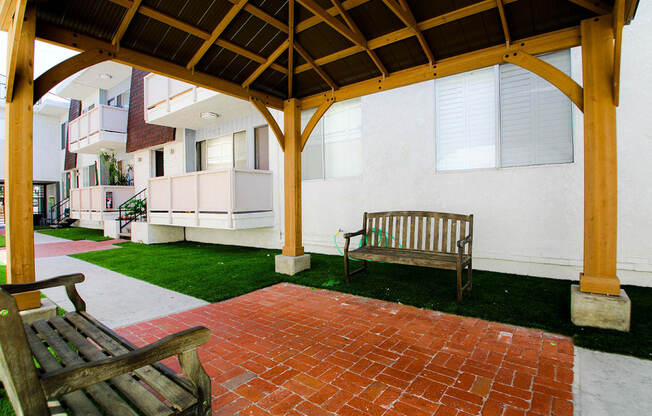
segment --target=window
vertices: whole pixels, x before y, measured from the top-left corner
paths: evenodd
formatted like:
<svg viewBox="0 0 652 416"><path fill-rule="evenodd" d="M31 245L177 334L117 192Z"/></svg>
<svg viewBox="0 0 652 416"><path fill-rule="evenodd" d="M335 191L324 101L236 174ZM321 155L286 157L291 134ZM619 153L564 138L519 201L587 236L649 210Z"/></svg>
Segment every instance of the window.
<svg viewBox="0 0 652 416"><path fill-rule="evenodd" d="M247 168L248 164L246 132L242 131L229 135L203 141L195 145L198 151L197 164L200 170L213 170L229 168L233 167L238 168Z"/></svg>
<svg viewBox="0 0 652 416"><path fill-rule="evenodd" d="M61 124L60 128L61 128L60 134L61 138L61 150L65 149L67 144L68 124L67 120L66 122L62 123Z"/></svg>
<svg viewBox="0 0 652 416"><path fill-rule="evenodd" d="M571 101L555 87L533 73L512 64L506 64L438 79L436 84L436 166L439 171L464 169L506 167L573 162ZM570 50L539 56L544 60L570 75Z"/></svg>
<svg viewBox="0 0 652 416"><path fill-rule="evenodd" d="M310 136L302 153L302 180L358 176L362 173L361 112L361 99L355 99L333 104L316 126ZM302 112L302 129L304 128L316 110Z"/></svg>
<svg viewBox="0 0 652 416"><path fill-rule="evenodd" d="M266 125L259 127L255 128L254 133L255 147L255 169L260 170L269 170L269 143L268 139L269 133L269 127Z"/></svg>

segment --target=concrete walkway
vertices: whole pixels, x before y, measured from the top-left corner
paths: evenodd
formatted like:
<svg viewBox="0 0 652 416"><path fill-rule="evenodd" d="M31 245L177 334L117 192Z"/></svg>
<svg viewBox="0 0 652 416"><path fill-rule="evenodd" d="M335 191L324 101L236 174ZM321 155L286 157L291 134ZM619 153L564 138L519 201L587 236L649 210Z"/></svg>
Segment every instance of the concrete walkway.
<svg viewBox="0 0 652 416"><path fill-rule="evenodd" d="M589 350L575 346L575 367L574 394L575 416L619 416L652 415L652 361L639 359L631 357Z"/></svg>
<svg viewBox="0 0 652 416"><path fill-rule="evenodd" d="M78 291L87 304L87 311L108 326L114 328L152 319L183 311L208 304L207 302L160 287L92 264L81 260L66 256L40 258L36 259L36 280L41 280L59 275L75 273L83 273L86 278L85 282L78 286ZM43 291L45 295L65 310L74 310L73 306L68 299L64 288L53 288Z"/></svg>

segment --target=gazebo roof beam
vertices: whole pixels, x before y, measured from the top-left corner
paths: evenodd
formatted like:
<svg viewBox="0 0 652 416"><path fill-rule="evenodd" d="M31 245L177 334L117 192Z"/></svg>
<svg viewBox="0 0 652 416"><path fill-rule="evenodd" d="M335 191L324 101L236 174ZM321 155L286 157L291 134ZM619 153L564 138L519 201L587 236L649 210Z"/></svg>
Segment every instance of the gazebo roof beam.
<svg viewBox="0 0 652 416"><path fill-rule="evenodd" d="M600 0L568 0L571 2L579 6L594 12L599 15L603 15L608 14L612 12L612 7Z"/></svg>
<svg viewBox="0 0 652 416"><path fill-rule="evenodd" d="M418 30L423 31L492 9L497 7L496 0L484 0L477 3L433 17L417 23ZM412 30L406 27L380 36L374 39L370 39L367 43L368 48L372 50L406 39L414 35ZM362 47L355 45L343 50L315 59L315 63L320 66L365 51ZM310 65L304 64L295 67L295 73L299 73L310 69ZM503 0L503 4L509 4L519 0Z"/></svg>
<svg viewBox="0 0 652 416"><path fill-rule="evenodd" d="M277 59L288 47L289 43L289 39L286 39L267 59L264 64L262 64L243 82L242 87L247 88Z"/></svg>
<svg viewBox="0 0 652 416"><path fill-rule="evenodd" d="M277 97L251 89L244 88L236 83L205 73L189 70L182 65L178 65L166 60L123 47L119 49L108 42L89 36L62 28L46 24L38 24L37 29L37 39L79 51L85 51L97 49L113 54L112 60L130 66L142 69L228 95L250 101L250 97L255 97L268 106L277 109L283 109L283 101Z"/></svg>
<svg viewBox="0 0 652 416"><path fill-rule="evenodd" d="M323 92L300 98L302 109L313 108L330 99L341 101L417 83L499 64L503 62L506 53L511 52L523 51L531 55L536 55L581 45L581 36L579 27L573 27L541 35L515 41L514 44L519 44L518 49L512 48L508 49L503 45L495 46L439 60L433 68L428 64L410 68L392 73L386 78L378 77L340 87L337 91Z"/></svg>
<svg viewBox="0 0 652 416"><path fill-rule="evenodd" d="M170 26L194 36L204 40L208 39L212 35L199 28L147 6L143 5L138 9L138 13ZM241 55L251 60L261 63L265 62L266 58L246 49L225 40L217 38L215 44L237 54ZM128 7L132 4L132 0L108 0L124 7ZM274 63L270 68L282 73L287 74L287 68L281 66ZM245 10L247 9L245 5Z"/></svg>
<svg viewBox="0 0 652 416"><path fill-rule="evenodd" d="M499 13L504 34L505 38L506 46L509 47L511 42L510 33L507 21L503 3L503 0L496 0L497 6Z"/></svg>
<svg viewBox="0 0 652 416"><path fill-rule="evenodd" d="M302 46L302 45L295 40L294 44L294 48L297 52L303 59L307 61L308 65L328 84L331 89L336 89L339 87L326 72L314 62L314 60L309 54Z"/></svg>
<svg viewBox="0 0 652 416"><path fill-rule="evenodd" d="M6 101L10 103L13 99L14 85L16 74L17 63L19 59L19 46L24 19L26 11L27 0L20 0L12 3L15 8L13 13L9 14L13 17L13 21L10 26L8 41L9 53L7 65L8 71L6 75Z"/></svg>
<svg viewBox="0 0 652 416"><path fill-rule="evenodd" d="M288 37L288 96L290 99L293 95L293 86L294 66L294 62L295 24L295 0L288 0L288 24L289 28Z"/></svg>
<svg viewBox="0 0 652 416"><path fill-rule="evenodd" d="M118 45L120 41L124 35L129 25L136 14L141 4L142 0L134 0L127 10L117 30L112 39L112 45Z"/></svg>
<svg viewBox="0 0 652 416"><path fill-rule="evenodd" d="M317 16L313 16L298 23L296 27L296 33L299 33L317 25L318 24L322 23L322 19ZM346 0L340 3L345 10L349 10L355 7L362 5L371 1L372 0ZM332 8L326 9L326 12L335 17L340 12L334 7L330 7Z"/></svg>
<svg viewBox="0 0 652 416"><path fill-rule="evenodd" d="M366 49L366 41L360 33L356 33L343 24L336 18L330 14L313 0L296 0L302 5L328 25L355 44Z"/></svg>
<svg viewBox="0 0 652 416"><path fill-rule="evenodd" d="M387 76L388 72L384 65L380 59L375 52L368 47L366 39L353 19L349 15L343 7L339 0L331 0L332 3L337 10L351 30L358 34L361 38L365 40L365 50L380 72L383 76Z"/></svg>
<svg viewBox="0 0 652 416"><path fill-rule="evenodd" d="M207 38L195 53L186 66L188 69L193 68L198 63L208 50L215 42L231 22L248 2L248 0L239 0L231 7L227 13L217 25L208 39Z"/></svg>
<svg viewBox="0 0 652 416"><path fill-rule="evenodd" d="M410 29L416 37L424 52L430 64L434 64L435 60L434 56L426 40L418 26L416 20L409 7L409 6L405 0L398 0L399 4L394 0L383 0L386 6Z"/></svg>

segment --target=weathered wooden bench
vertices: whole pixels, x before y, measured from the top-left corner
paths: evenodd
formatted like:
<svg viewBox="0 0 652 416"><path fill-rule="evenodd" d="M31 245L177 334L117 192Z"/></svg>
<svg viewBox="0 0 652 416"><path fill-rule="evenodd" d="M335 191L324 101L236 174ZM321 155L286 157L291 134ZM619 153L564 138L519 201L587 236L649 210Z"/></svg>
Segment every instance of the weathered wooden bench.
<svg viewBox="0 0 652 416"><path fill-rule="evenodd" d="M139 349L99 322L85 311L85 304L74 285L85 280L82 274L74 274L26 284L0 285L0 378L17 415L37 416L54 414L135 416L140 415L211 415L211 382L198 360L197 347L207 342L211 336L209 330L202 327L195 327L164 338ZM69 298L77 311L27 325L23 323L12 294L44 289L64 285ZM178 357L185 378L157 362L174 355Z"/></svg>
<svg viewBox="0 0 652 416"><path fill-rule="evenodd" d="M473 215L418 211L392 211L388 212L364 213L362 229L356 232L345 234L344 262L346 282L351 275L367 270L367 261L375 261L453 270L457 270L457 300L461 302L463 291L472 289L472 253ZM356 236L362 236L362 246L350 251L350 239ZM362 267L352 272L349 271L349 259L362 260ZM467 283L462 286L462 272L466 266L468 277Z"/></svg>

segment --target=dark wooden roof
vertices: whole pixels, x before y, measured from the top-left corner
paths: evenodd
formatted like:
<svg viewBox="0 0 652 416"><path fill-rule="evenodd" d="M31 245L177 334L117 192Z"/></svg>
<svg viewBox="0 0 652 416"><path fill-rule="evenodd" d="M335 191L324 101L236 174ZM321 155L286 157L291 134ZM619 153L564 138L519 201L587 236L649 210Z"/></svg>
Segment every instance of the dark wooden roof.
<svg viewBox="0 0 652 416"><path fill-rule="evenodd" d="M186 67L206 38L239 0L143 0L120 42L120 47L127 48ZM250 0L237 14L197 63L193 70L242 85L267 58L288 40L288 0ZM293 96L300 98L331 89L325 77L330 77L337 88L383 75L370 54L307 9L305 0L295 0L295 41L319 66L326 76L321 76L298 52L294 54ZM505 36L496 0L405 0L435 60L443 59L505 43ZM388 6L386 0L348 0L341 3L373 51L389 73L427 64L428 58L417 38ZM511 39L521 39L578 26L581 20L599 15L595 10L612 11L614 0L588 1L562 0L502 0ZM42 0L37 3L37 26L44 24L61 28L107 42L111 41L132 4L132 0ZM269 68L265 69L248 88L282 99L288 98L288 52L286 48ZM336 11L332 0L309 0L325 10L347 29L347 21ZM632 18L637 0L627 0L628 19ZM170 18L185 25L183 30L168 23ZM464 17L458 10L475 10ZM398 4L402 0L391 0Z"/></svg>

